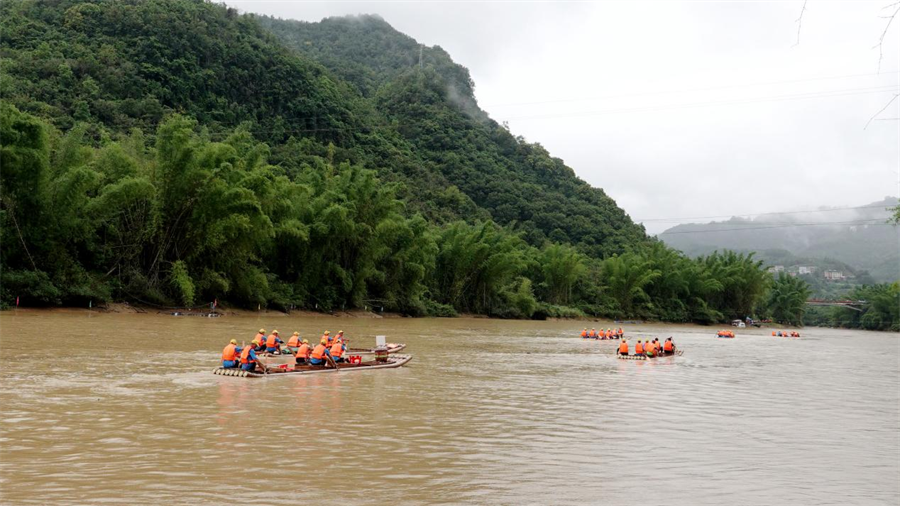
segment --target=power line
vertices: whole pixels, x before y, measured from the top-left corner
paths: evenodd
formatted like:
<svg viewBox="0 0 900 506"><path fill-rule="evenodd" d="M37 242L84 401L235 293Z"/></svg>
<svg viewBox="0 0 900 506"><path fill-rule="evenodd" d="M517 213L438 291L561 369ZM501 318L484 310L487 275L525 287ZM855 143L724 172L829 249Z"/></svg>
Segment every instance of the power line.
<svg viewBox="0 0 900 506"><path fill-rule="evenodd" d="M657 221L670 222L674 222L691 220L714 219L737 217L750 216L781 215L801 214L827 212L864 209L887 209L891 206L881 205L866 205L864 206L820 209L821 210L795 211L774 212L752 213L740 213L727 215L709 216L694 217L674 218L655 218L641 219L637 218L632 221L640 222L652 222Z"/></svg>
<svg viewBox="0 0 900 506"><path fill-rule="evenodd" d="M566 103L599 100L637 96L643 96L710 91L728 89L753 87L826 80L831 80L858 77L865 77L876 76L900 73L900 71L893 71L889 72L862 74L854 74L848 75L778 81L718 86L713 87L673 90L669 90L635 93L629 93L601 96L526 102L498 104L488 104L481 107L501 107L525 105L534 105L558 103Z"/></svg>
<svg viewBox="0 0 900 506"><path fill-rule="evenodd" d="M815 226L844 225L851 226L855 225L876 226L894 226L894 225L882 222L885 220L879 218L870 220L837 222L807 223L803 223L784 225L779 225L752 227L745 227L725 229L710 229L686 231L663 232L657 236L665 235L688 234L740 231L746 231L770 229Z"/></svg>

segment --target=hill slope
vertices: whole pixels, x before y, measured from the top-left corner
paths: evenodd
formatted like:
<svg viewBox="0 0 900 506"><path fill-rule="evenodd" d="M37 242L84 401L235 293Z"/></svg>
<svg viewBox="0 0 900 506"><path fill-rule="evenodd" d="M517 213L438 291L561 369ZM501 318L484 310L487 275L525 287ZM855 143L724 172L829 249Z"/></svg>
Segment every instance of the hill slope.
<svg viewBox="0 0 900 506"><path fill-rule="evenodd" d="M387 126L411 144L422 157L434 163L438 170L479 206L489 211L493 219L503 224L514 224L532 244L539 245L548 238L558 242L572 242L589 254L598 257L624 251L646 239L643 229L632 222L602 190L590 187L559 159L551 156L540 145L526 143L489 118L476 104L474 86L467 69L453 62L441 47L424 47L408 36L397 31L377 15L326 19L313 23L259 17L261 23L294 49L316 59L357 88L362 95L373 98L376 110L383 115Z"/></svg>
<svg viewBox="0 0 900 506"><path fill-rule="evenodd" d="M777 214L761 216L750 220L735 217L728 221L703 224L684 224L669 229L658 236L665 243L692 256L704 255L716 250L727 249L762 252L762 258L770 256L767 251L784 250L798 257L838 260L856 269L865 270L876 280L890 282L900 279L900 229L885 224L892 213L888 209L897 206L898 200L887 196L883 201L871 203L859 209L824 212L815 216L816 222L812 221L809 214Z"/></svg>

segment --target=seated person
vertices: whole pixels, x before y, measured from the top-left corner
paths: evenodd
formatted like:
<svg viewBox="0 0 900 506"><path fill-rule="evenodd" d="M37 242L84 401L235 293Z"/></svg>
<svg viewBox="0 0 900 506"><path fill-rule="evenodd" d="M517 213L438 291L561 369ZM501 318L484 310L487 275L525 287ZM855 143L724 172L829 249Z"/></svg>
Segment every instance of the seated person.
<svg viewBox="0 0 900 506"><path fill-rule="evenodd" d="M346 347L341 339L335 339L331 347L330 352L332 357L336 363L344 362L343 355L346 349Z"/></svg>
<svg viewBox="0 0 900 506"><path fill-rule="evenodd" d="M280 353L281 345L284 342L279 338L277 330L273 330L272 334L269 335L266 341L266 352L271 353Z"/></svg>
<svg viewBox="0 0 900 506"><path fill-rule="evenodd" d="M309 363L312 365L326 365L328 357L331 357L330 353L327 346L327 339L323 338L317 346L313 350L310 355Z"/></svg>
<svg viewBox="0 0 900 506"><path fill-rule="evenodd" d="M309 363L310 355L311 350L307 339L303 339L295 354L295 360L296 364L301 365Z"/></svg>
<svg viewBox="0 0 900 506"><path fill-rule="evenodd" d="M243 348L237 347L237 341L233 338L227 346L223 349L222 358L222 367L227 369L239 367L240 363L239 358Z"/></svg>
<svg viewBox="0 0 900 506"><path fill-rule="evenodd" d="M255 371L258 363L258 358L255 351L252 347L248 346L242 350L240 357L241 369L245 371Z"/></svg>

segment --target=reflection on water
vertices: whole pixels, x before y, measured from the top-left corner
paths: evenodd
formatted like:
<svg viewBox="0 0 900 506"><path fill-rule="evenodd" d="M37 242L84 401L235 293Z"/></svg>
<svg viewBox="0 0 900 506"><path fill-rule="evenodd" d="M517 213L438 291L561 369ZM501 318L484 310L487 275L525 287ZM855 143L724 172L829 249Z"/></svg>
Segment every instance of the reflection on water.
<svg viewBox="0 0 900 506"><path fill-rule="evenodd" d="M248 504L440 504L897 504L900 500L900 406L897 335L807 328L802 339L774 338L759 330L742 331L735 340L716 339L712 328L643 325L625 329L634 338L674 336L686 355L642 362L616 360L614 343L578 340L579 322L515 322L478 319L356 319L272 317L180 318L155 315L21 312L0 314L3 389L0 393L0 501L4 504L218 504L237 501ZM341 326L358 346L372 344L376 333L407 344L415 359L401 370L247 379L211 375L222 348L229 338L249 340L257 328L274 326L310 337ZM23 343L43 343L40 353L23 350Z"/></svg>

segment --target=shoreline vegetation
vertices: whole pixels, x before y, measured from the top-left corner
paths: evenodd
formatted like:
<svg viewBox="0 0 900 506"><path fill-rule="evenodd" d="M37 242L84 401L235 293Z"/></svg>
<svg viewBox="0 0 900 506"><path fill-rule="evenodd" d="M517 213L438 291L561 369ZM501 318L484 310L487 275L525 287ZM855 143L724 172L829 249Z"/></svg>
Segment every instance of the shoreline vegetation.
<svg viewBox="0 0 900 506"><path fill-rule="evenodd" d="M634 320L718 324L749 317L793 325L803 324L809 286L790 276L772 277L752 254L719 251L693 259L648 236L602 189L591 187L541 145L515 135L478 107L470 74L439 47L426 48L377 17L330 18L319 23L301 23L244 15L221 4L194 0L8 1L0 3L0 92L0 306L85 307L122 300L163 307L192 307L215 300L229 307L306 310L322 314L378 308L403 315L445 317L472 314L498 318ZM839 308L820 317L858 328L900 330L900 284L871 286L856 295L870 302L863 314Z"/></svg>

